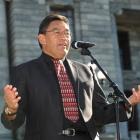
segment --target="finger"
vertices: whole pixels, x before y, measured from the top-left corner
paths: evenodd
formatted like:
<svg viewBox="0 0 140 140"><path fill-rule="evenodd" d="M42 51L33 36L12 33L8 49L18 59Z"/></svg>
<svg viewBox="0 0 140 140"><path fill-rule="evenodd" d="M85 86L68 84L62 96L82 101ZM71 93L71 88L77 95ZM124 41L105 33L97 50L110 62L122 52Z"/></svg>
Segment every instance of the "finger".
<svg viewBox="0 0 140 140"><path fill-rule="evenodd" d="M18 103L21 99L21 98L19 95L16 99Z"/></svg>
<svg viewBox="0 0 140 140"><path fill-rule="evenodd" d="M15 92L17 91L17 88L15 87L14 86L12 90Z"/></svg>
<svg viewBox="0 0 140 140"><path fill-rule="evenodd" d="M4 87L4 91L7 91L5 90L9 89L9 85L7 85Z"/></svg>
<svg viewBox="0 0 140 140"><path fill-rule="evenodd" d="M19 105L18 103L13 104L15 105L9 106L8 107L14 111L18 109Z"/></svg>
<svg viewBox="0 0 140 140"><path fill-rule="evenodd" d="M15 92L15 96L17 97L18 96L18 92Z"/></svg>
<svg viewBox="0 0 140 140"><path fill-rule="evenodd" d="M11 85L9 85L8 88L11 89L14 87Z"/></svg>
<svg viewBox="0 0 140 140"><path fill-rule="evenodd" d="M8 86L4 87L4 96L6 97L10 97L8 98L12 97L10 98L16 98L17 94L18 96L17 88L12 86L13 85L9 86L11 85L6 85Z"/></svg>
<svg viewBox="0 0 140 140"><path fill-rule="evenodd" d="M19 102L21 99L21 97L19 96L14 100L13 101L14 104Z"/></svg>
<svg viewBox="0 0 140 140"><path fill-rule="evenodd" d="M9 106L10 107L13 109L15 109L19 106L19 102L21 99L21 97L18 97L10 103Z"/></svg>
<svg viewBox="0 0 140 140"><path fill-rule="evenodd" d="M18 95L16 92L16 95L15 94L15 93L11 93L13 94L8 94L4 96L5 103L11 106L12 106L21 99L16 97L19 97L17 96L15 96Z"/></svg>
<svg viewBox="0 0 140 140"><path fill-rule="evenodd" d="M9 94L14 91L12 91L13 86L11 85L6 85L4 88L4 94Z"/></svg>
<svg viewBox="0 0 140 140"><path fill-rule="evenodd" d="M16 101L14 102L16 102L14 107L17 108L18 108L19 104L19 102L21 99L20 95L19 97L17 97Z"/></svg>
<svg viewBox="0 0 140 140"><path fill-rule="evenodd" d="M18 96L12 100L11 101L11 102L16 103L20 101L22 99L20 98L22 97Z"/></svg>

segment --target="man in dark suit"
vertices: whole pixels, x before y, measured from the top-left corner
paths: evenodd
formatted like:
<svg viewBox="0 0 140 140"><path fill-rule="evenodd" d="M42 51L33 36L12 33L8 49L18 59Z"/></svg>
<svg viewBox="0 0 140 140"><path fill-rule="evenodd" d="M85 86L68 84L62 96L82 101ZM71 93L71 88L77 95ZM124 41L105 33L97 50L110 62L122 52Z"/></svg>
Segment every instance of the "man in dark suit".
<svg viewBox="0 0 140 140"><path fill-rule="evenodd" d="M41 56L38 58L29 62L19 65L14 68L12 78L11 85L6 85L4 88L4 95L5 107L1 117L2 122L6 128L11 129L16 129L23 124L24 121L26 121L25 132L24 140L90 140L94 140L95 137L98 131L104 124L111 123L115 122L115 112L114 105L108 103L94 73L92 73L89 67L83 64L67 59L66 57L69 51L70 46L71 42L71 36L68 19L62 15L48 15L41 23L39 29L38 39L42 52ZM120 109L120 121L124 121L130 119L131 113L127 109L126 104L120 101L119 111ZM138 92L133 88L133 94L128 99L132 106L140 102L140 86Z"/></svg>

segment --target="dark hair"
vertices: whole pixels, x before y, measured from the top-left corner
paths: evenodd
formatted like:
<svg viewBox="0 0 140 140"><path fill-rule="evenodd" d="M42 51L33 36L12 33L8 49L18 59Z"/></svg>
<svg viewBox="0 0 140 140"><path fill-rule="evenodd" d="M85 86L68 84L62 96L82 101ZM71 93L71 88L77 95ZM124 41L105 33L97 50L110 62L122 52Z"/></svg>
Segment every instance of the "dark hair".
<svg viewBox="0 0 140 140"><path fill-rule="evenodd" d="M51 14L47 16L42 20L41 24L40 22L39 30L38 34L42 34L45 33L46 30L50 23L56 20L64 21L65 23L69 24L69 22L67 18L68 17L62 16L64 15L55 14Z"/></svg>

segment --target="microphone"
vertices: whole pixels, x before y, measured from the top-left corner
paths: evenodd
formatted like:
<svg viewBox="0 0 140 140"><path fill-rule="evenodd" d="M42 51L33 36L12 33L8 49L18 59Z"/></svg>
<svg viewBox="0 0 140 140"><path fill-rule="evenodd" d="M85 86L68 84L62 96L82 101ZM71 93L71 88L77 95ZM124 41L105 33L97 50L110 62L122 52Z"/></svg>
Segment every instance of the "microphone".
<svg viewBox="0 0 140 140"><path fill-rule="evenodd" d="M96 45L95 43L86 42L82 41L73 41L71 44L72 48L76 49L81 48L85 48L86 49L90 47L92 47Z"/></svg>

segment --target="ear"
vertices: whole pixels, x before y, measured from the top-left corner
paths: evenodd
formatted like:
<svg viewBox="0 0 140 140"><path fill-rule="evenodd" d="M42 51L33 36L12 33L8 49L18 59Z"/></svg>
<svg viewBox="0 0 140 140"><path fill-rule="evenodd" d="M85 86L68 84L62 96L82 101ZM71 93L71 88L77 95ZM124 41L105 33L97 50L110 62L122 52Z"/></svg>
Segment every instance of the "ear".
<svg viewBox="0 0 140 140"><path fill-rule="evenodd" d="M37 38L38 38L39 43L42 45L46 45L46 36L42 34L39 34Z"/></svg>

